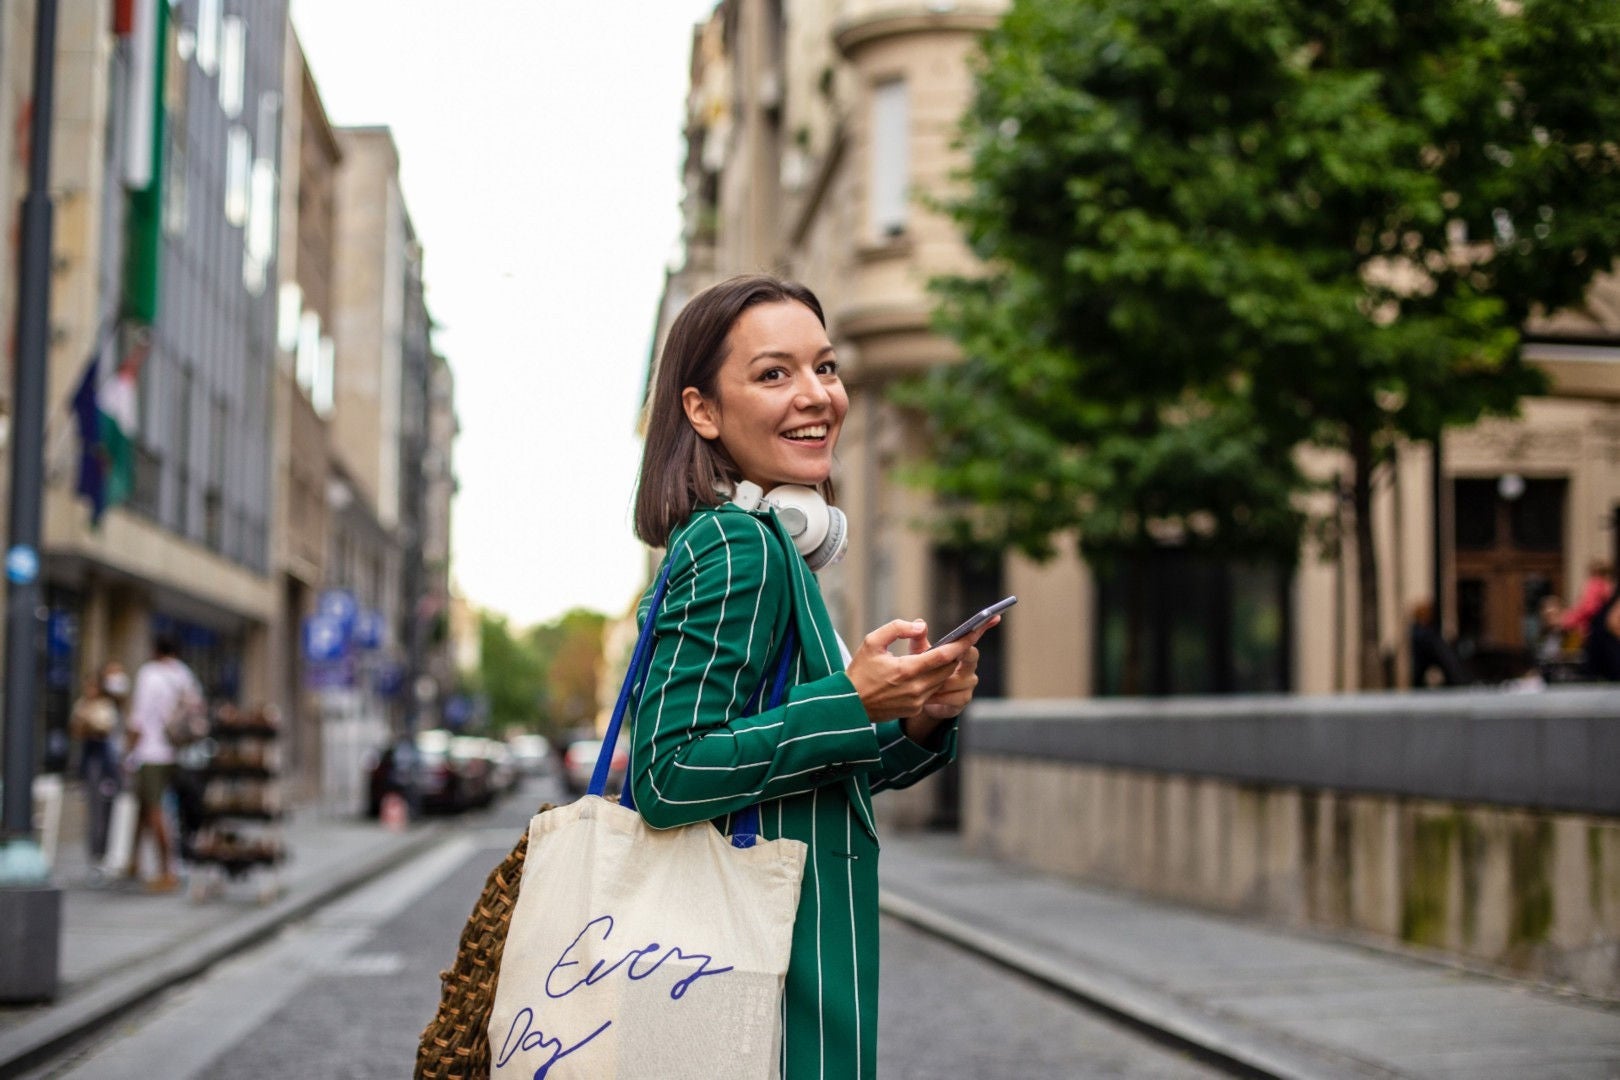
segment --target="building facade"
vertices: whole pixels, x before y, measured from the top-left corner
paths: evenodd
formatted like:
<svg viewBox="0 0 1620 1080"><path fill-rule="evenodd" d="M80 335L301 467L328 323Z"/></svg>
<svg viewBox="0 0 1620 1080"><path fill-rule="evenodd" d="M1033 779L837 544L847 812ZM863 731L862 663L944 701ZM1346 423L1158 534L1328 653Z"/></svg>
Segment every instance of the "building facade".
<svg viewBox="0 0 1620 1080"><path fill-rule="evenodd" d="M341 804L361 782L361 748L373 751L406 716L410 656L402 627L428 582L447 581L454 422L430 433L431 410L453 417L453 380L432 346L420 257L403 205L391 137L380 128L348 134L331 126L281 0L63 0L58 24L51 192L55 209L42 576L47 604L40 725L45 770L69 764L65 718L81 679L109 658L137 666L158 634L173 634L213 700L278 709L289 731L287 772L297 799L340 788ZM32 4L6 4L0 12L0 212L13 226L24 183L32 71ZM110 485L103 513L80 492L81 447L74 402L120 417L134 454L126 488ZM334 668L312 661L305 633L310 619L337 594L354 602L358 677L334 687ZM0 316L15 324L15 246L0 271ZM433 536L432 573L407 581L404 551ZM327 720L363 718L365 734L352 724L335 760ZM431 476L419 468L431 440L441 462Z"/></svg>
<svg viewBox="0 0 1620 1080"><path fill-rule="evenodd" d="M154 634L170 633L214 699L264 700L269 680L267 639L274 612L268 545L272 483L270 431L275 309L275 220L285 4L194 3L157 6L157 27L127 25L124 7L81 0L64 6L59 32L53 183L57 204L49 398L49 471L44 510L44 574L49 615L44 688L48 767L60 764L61 733L79 673L112 658L133 666L146 658ZM87 376L88 358L98 358L102 386L130 370L133 383L133 472L127 500L94 523L76 489L78 448L68 407ZM153 92L158 104L143 116L138 105Z"/></svg>
<svg viewBox="0 0 1620 1080"><path fill-rule="evenodd" d="M955 343L931 331L930 278L975 267L953 223L932 207L963 161L953 139L973 92L970 55L1005 6L995 0L940 5L859 0L723 0L693 36L684 175L685 260L671 272L660 312L660 335L686 299L712 282L740 272L777 271L809 283L822 300L852 398L834 480L853 525L849 558L820 576L835 619L846 639L895 616L923 615L937 626L1008 592L1022 599L985 653L983 693L1020 697L1073 697L1122 692L1122 579L1087 567L1070 537L1044 565L1014 555L985 563L941 547L931 539L932 498L901 478L923 449L920 421L886 399L894 380L960 359ZM1595 285L1584 308L1527 326L1526 354L1550 374L1552 393L1526 403L1521 415L1446 433L1436 485L1429 446L1405 445L1377 479L1374 515L1381 574L1380 647L1396 682L1410 677L1406 643L1410 609L1438 594L1447 632L1484 678L1500 678L1524 661L1541 595L1574 596L1592 560L1615 552L1620 462L1620 286L1609 276ZM1354 557L1306 549L1296 570L1166 563L1154 587L1162 602L1147 647L1157 663L1152 691L1185 693L1284 690L1313 693L1356 690ZM1348 468L1333 455L1311 455L1309 465L1326 476Z"/></svg>

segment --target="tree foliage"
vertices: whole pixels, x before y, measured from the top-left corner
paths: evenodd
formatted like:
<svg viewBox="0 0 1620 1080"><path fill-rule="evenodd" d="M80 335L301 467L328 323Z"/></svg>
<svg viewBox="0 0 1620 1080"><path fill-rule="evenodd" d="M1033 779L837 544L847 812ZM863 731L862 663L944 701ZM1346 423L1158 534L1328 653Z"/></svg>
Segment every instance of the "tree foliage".
<svg viewBox="0 0 1620 1080"><path fill-rule="evenodd" d="M549 734L559 734L571 727L592 722L597 709L597 679L600 672L604 615L576 609L552 622L523 631L515 631L502 616L487 612L480 613L481 658L476 687L488 698L490 723L497 731L513 726Z"/></svg>
<svg viewBox="0 0 1620 1080"><path fill-rule="evenodd" d="M943 326L963 343L966 363L938 371L911 397L933 417L936 448L929 479L947 498L963 502L956 526L966 535L1048 552L1052 532L1078 526L1087 547L1128 549L1160 540L1167 514L1178 532L1221 549L1295 548L1300 520L1288 496L1302 487L1290 450L1303 441L1351 451L1357 526L1367 525L1371 472L1392 437L1435 438L1444 427L1511 410L1543 380L1521 357L1520 329L1531 314L1578 303L1594 274L1613 265L1620 234L1620 6L1609 0L1334 0L1017 0L983 43L976 94L963 128L969 160L961 195L948 207L987 266L985 277L940 282ZM1359 535L1364 649L1374 643L1371 531Z"/></svg>

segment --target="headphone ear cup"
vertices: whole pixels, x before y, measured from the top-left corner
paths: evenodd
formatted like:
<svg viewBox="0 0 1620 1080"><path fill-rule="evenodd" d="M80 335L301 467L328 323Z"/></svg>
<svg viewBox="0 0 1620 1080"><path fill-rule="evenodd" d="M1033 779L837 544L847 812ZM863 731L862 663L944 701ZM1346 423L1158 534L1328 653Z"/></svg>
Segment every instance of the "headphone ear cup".
<svg viewBox="0 0 1620 1080"><path fill-rule="evenodd" d="M848 536L847 529L847 517L839 508L828 506L828 532L822 543L806 559L812 573L841 561L847 551Z"/></svg>
<svg viewBox="0 0 1620 1080"><path fill-rule="evenodd" d="M764 501L776 509L778 518L793 539L796 548L814 572L840 560L847 549L847 520L842 511L828 505L818 491L804 485L782 485L765 494Z"/></svg>

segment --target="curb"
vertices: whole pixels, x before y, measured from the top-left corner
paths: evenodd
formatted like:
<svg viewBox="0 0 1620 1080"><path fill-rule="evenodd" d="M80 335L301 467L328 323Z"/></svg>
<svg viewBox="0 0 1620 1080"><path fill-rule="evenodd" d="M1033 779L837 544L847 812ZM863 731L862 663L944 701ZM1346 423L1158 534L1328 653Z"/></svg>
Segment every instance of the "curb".
<svg viewBox="0 0 1620 1080"><path fill-rule="evenodd" d="M286 924L303 917L374 878L406 862L445 839L444 829L432 825L373 859L356 863L351 871L289 894L232 924L216 928L142 964L99 981L87 989L0 1036L0 1076L13 1076L49 1061L86 1034L164 990L199 975L218 962L265 939Z"/></svg>
<svg viewBox="0 0 1620 1080"><path fill-rule="evenodd" d="M1100 1011L1157 1040L1241 1076L1281 1080L1398 1080L1405 1075L1328 1048L1304 1043L1228 1019L1172 995L1101 969L1088 970L1064 965L1005 938L977 929L954 917L886 889L880 889L879 904L882 913L1033 980L1093 1010Z"/></svg>

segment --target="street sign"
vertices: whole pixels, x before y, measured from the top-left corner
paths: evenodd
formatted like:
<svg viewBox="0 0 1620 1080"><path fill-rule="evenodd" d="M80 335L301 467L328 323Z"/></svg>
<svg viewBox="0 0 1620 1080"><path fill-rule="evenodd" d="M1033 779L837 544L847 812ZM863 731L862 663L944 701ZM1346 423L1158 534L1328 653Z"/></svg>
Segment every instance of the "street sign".
<svg viewBox="0 0 1620 1080"><path fill-rule="evenodd" d="M368 608L360 611L355 619L352 637L356 647L366 650L373 650L381 647L384 641L386 626L386 622L381 612Z"/></svg>
<svg viewBox="0 0 1620 1080"><path fill-rule="evenodd" d="M12 584L27 585L33 583L38 576L40 561L36 549L26 544L18 544L9 549L5 558L6 577Z"/></svg>
<svg viewBox="0 0 1620 1080"><path fill-rule="evenodd" d="M352 631L359 612L358 603L353 593L344 589L329 589L321 592L318 597L316 606L317 614L333 620L340 625L345 636Z"/></svg>
<svg viewBox="0 0 1620 1080"><path fill-rule="evenodd" d="M340 621L323 614L317 614L304 618L302 629L302 641L305 660L312 664L329 663L342 659L346 655L348 638L346 629Z"/></svg>

